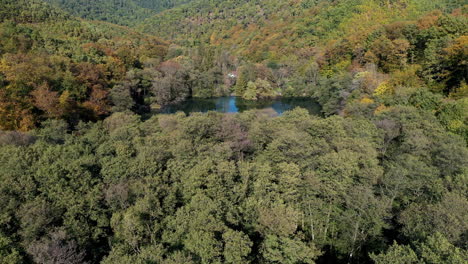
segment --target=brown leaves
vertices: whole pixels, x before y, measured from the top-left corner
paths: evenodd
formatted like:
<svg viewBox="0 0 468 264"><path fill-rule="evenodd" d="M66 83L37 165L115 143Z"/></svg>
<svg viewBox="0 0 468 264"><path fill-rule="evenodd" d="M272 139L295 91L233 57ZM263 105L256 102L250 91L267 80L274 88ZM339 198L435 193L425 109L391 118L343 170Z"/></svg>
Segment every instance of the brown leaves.
<svg viewBox="0 0 468 264"><path fill-rule="evenodd" d="M108 100L108 96L109 92L105 90L95 87L93 87L89 100L84 103L83 106L88 109L92 110L95 114L99 116L108 114L110 109L109 103Z"/></svg>
<svg viewBox="0 0 468 264"><path fill-rule="evenodd" d="M175 75L176 73L182 69L182 67L179 63L172 61L168 61L161 63L158 69L166 75Z"/></svg>
<svg viewBox="0 0 468 264"><path fill-rule="evenodd" d="M48 237L45 237L40 240L36 241L29 246L27 250L29 254L31 254L35 262L40 263L69 264L75 264L88 263L84 261L85 257L85 252L80 250L77 244L74 240L70 240L64 230L59 230L54 232L50 233Z"/></svg>
<svg viewBox="0 0 468 264"><path fill-rule="evenodd" d="M89 88L96 89L104 89L107 85L107 73L103 65L94 65L90 63L80 63L72 66L71 70L76 79L81 83L85 85Z"/></svg>
<svg viewBox="0 0 468 264"><path fill-rule="evenodd" d="M39 86L36 90L32 91L31 94L33 98L34 106L41 110L45 112L46 116L50 118L59 117L63 114L60 108L59 103L59 96L57 92L51 90L47 83L43 83L43 84Z"/></svg>
<svg viewBox="0 0 468 264"><path fill-rule="evenodd" d="M53 74L53 69L49 66L49 62L46 58L39 56L35 56L24 54L5 54L0 62L0 70L5 76L7 81L14 83L19 83L30 86L45 81L50 78Z"/></svg>
<svg viewBox="0 0 468 264"><path fill-rule="evenodd" d="M299 215L297 211L285 205L278 205L271 208L261 208L259 211L259 218L258 220L261 226L262 226L271 233L286 236L293 234L298 228L298 223Z"/></svg>
<svg viewBox="0 0 468 264"><path fill-rule="evenodd" d="M30 104L29 99L25 98L18 100L9 96L8 95L5 90L0 90L0 129L5 130L15 130L26 131L34 127L35 120L30 110L26 106Z"/></svg>
<svg viewBox="0 0 468 264"><path fill-rule="evenodd" d="M419 29L422 30L430 28L436 25L439 18L442 14L443 13L439 10L437 10L419 19L418 24L417 24Z"/></svg>

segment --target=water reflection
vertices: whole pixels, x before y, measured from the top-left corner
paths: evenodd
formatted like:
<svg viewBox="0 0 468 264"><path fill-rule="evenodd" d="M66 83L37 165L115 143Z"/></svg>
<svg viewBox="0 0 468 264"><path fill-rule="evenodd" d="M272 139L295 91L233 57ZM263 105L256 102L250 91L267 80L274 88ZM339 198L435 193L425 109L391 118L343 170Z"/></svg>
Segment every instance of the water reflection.
<svg viewBox="0 0 468 264"><path fill-rule="evenodd" d="M230 97L207 98L193 98L179 104L170 105L165 107L160 110L160 113L175 113L181 111L185 112L187 114L194 112L202 112L215 111L225 113L235 113L242 112L253 109L266 109L271 108L279 115L286 111L291 110L297 107L301 107L307 109L312 114L319 114L321 109L317 102L310 98L282 98L266 99L254 101L245 100L239 97L229 96Z"/></svg>

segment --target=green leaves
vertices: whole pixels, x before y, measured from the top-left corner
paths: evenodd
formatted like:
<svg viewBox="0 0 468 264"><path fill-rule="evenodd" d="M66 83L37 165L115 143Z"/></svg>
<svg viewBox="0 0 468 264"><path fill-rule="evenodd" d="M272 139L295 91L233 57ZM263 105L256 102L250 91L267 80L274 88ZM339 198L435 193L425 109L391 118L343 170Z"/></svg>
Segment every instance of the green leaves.
<svg viewBox="0 0 468 264"><path fill-rule="evenodd" d="M388 264L392 263L411 264L415 264L419 263L418 257L414 251L408 246L401 246L394 242L394 244L389 248L385 254L375 255L371 255L372 260L377 264Z"/></svg>
<svg viewBox="0 0 468 264"><path fill-rule="evenodd" d="M371 257L375 262L377 264L404 263L402 264L423 263L434 264L438 263L443 264L461 264L466 262L467 252L463 249L455 247L447 241L445 237L440 233L436 233L428 237L422 242L415 243L413 247L403 245L399 245L395 242L386 253L375 255L372 254Z"/></svg>
<svg viewBox="0 0 468 264"><path fill-rule="evenodd" d="M249 263L246 257L251 253L252 248L253 244L247 235L240 231L231 230L227 230L227 231L223 233L223 240L225 244L223 253L226 263Z"/></svg>
<svg viewBox="0 0 468 264"><path fill-rule="evenodd" d="M23 262L23 260L18 250L14 245L10 238L9 238L2 233L0 233L0 260L2 263L9 264L18 264Z"/></svg>
<svg viewBox="0 0 468 264"><path fill-rule="evenodd" d="M158 115L144 122L136 115L119 111L98 124L82 123L70 134L62 122L50 122L42 129L34 132L34 140L0 145L0 198L0 230L4 237L0 252L5 259L35 258L48 260L49 252L55 248L59 258L68 250L73 252L71 261L82 259L106 263L313 263L325 254L337 262L369 260L368 253L384 251L388 240L418 241L425 238L435 230L444 234L443 244L430 242L408 246L392 246L387 253L371 256L378 263L411 263L423 259L434 262L450 260L458 261L466 227L465 171L466 149L459 137L446 133L434 116L410 106L390 108L372 119L336 116L325 118L309 115L305 109L296 109L278 117L270 117L254 111L228 116L219 113Z"/></svg>
<svg viewBox="0 0 468 264"><path fill-rule="evenodd" d="M274 235L270 235L266 237L266 238L262 246L262 254L265 259L268 263L281 263L292 264L307 263L311 264L315 263L315 259L321 254L313 245L309 245L303 242L296 239L292 239L283 237L279 237Z"/></svg>

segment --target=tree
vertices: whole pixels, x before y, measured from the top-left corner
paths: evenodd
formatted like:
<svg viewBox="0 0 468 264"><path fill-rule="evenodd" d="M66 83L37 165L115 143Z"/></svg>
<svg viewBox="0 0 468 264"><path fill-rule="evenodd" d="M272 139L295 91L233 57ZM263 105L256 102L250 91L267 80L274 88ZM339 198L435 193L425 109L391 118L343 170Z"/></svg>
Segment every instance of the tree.
<svg viewBox="0 0 468 264"><path fill-rule="evenodd" d="M46 237L32 243L28 248L28 253L32 255L33 259L36 263L67 264L79 264L86 263L84 260L85 256L85 252L81 251L78 247L75 241L68 239L65 231L61 230L58 230L53 232Z"/></svg>
<svg viewBox="0 0 468 264"><path fill-rule="evenodd" d="M22 237L23 241L29 244L35 240L46 234L51 225L56 221L56 217L57 213L52 206L42 199L38 198L33 201L28 202L23 204L23 205L17 213L17 217L20 219L21 225L20 233Z"/></svg>
<svg viewBox="0 0 468 264"><path fill-rule="evenodd" d="M164 63L160 65L159 70L162 75L158 78L156 78L153 82L152 90L155 96L156 103L162 104L166 104L181 101L190 96L192 91L190 89L187 83L188 77L187 73L183 67L178 63L169 61Z"/></svg>
<svg viewBox="0 0 468 264"><path fill-rule="evenodd" d="M256 73L254 65L248 63L238 68L237 73L237 79L235 87L235 92L237 96L241 96L245 93L248 86L249 82L254 82L256 78Z"/></svg>
<svg viewBox="0 0 468 264"><path fill-rule="evenodd" d="M34 104L36 107L45 112L46 117L52 118L56 118L60 117L63 113L61 108L59 104L59 97L58 92L51 91L49 86L48 86L46 82L30 93L33 96Z"/></svg>
<svg viewBox="0 0 468 264"><path fill-rule="evenodd" d="M417 255L410 246L398 245L395 241L394 244L384 253L378 255L372 254L370 256L373 261L377 264L389 264L393 263L410 264L415 264L420 263Z"/></svg>
<svg viewBox="0 0 468 264"><path fill-rule="evenodd" d="M181 245L188 251L199 257L203 263L214 263L219 262L223 253L222 248L222 241L218 240L216 233L224 231L225 227L219 216L220 207L218 202L211 199L205 195L201 194L197 194L192 197L189 204L179 209L175 215L169 219L168 228L163 236L164 241L173 245Z"/></svg>
<svg viewBox="0 0 468 264"><path fill-rule="evenodd" d="M400 223L404 224L403 233L409 237L419 238L427 236L434 232L438 232L444 235L445 239L456 245L462 245L463 243L465 233L468 228L467 224L468 216L468 202L465 198L453 193L446 193L442 200L438 203L434 204L414 204L404 211L400 217Z"/></svg>
<svg viewBox="0 0 468 264"><path fill-rule="evenodd" d="M223 233L223 239L225 244L224 247L224 253L223 253L226 263L249 263L246 257L250 254L253 244L247 236L241 232L232 230L230 229Z"/></svg>
<svg viewBox="0 0 468 264"><path fill-rule="evenodd" d="M433 235L428 237L426 241L417 245L417 251L424 263L432 264L441 263L447 263L460 264L465 263L468 256L468 252L464 249L455 247L440 233L437 232Z"/></svg>
<svg viewBox="0 0 468 264"><path fill-rule="evenodd" d="M248 81L247 87L245 91L242 96L244 99L249 100L257 100L257 87L255 83L250 81L249 83Z"/></svg>
<svg viewBox="0 0 468 264"><path fill-rule="evenodd" d="M19 252L11 240L11 239L1 233L0 234L0 260L2 263L9 264L18 264L23 262L23 260Z"/></svg>
<svg viewBox="0 0 468 264"><path fill-rule="evenodd" d="M369 61L375 63L386 72L390 72L394 70L404 68L407 63L408 56L407 52L410 47L410 43L405 39L401 39L389 40L386 36L382 36L373 43L371 48L370 53L366 54ZM376 57L376 61L371 57Z"/></svg>
<svg viewBox="0 0 468 264"><path fill-rule="evenodd" d="M315 248L313 244L307 244L303 242L296 239L292 239L284 237L280 237L273 235L268 235L265 239L261 249L263 257L267 262L279 263L292 264L307 263L311 264L315 263L315 259L320 255L320 252Z"/></svg>
<svg viewBox="0 0 468 264"><path fill-rule="evenodd" d="M135 103L133 99L132 98L130 90L124 85L118 84L120 85L115 85L110 92L110 97L113 104L112 111L115 112L119 112L123 111L130 110L134 107Z"/></svg>
<svg viewBox="0 0 468 264"><path fill-rule="evenodd" d="M83 104L84 107L89 109L93 111L93 112L97 117L102 116L104 116L109 113L109 109L108 94L109 92L103 89L93 87L89 99L85 102Z"/></svg>
<svg viewBox="0 0 468 264"><path fill-rule="evenodd" d="M468 63L467 65L468 57L468 36L461 36L450 43L448 47L444 49L444 55L442 63L443 65L443 69L439 76L443 79L447 86L446 87L445 92L449 93L453 91L463 83L468 83Z"/></svg>
<svg viewBox="0 0 468 264"><path fill-rule="evenodd" d="M395 242L386 252L378 255L371 254L371 258L376 264L405 263L403 264L410 263L447 264L465 263L468 252L463 249L455 247L448 242L443 235L439 233L435 233L434 235L427 237L424 241L415 243L413 246L399 245Z"/></svg>
<svg viewBox="0 0 468 264"><path fill-rule="evenodd" d="M257 92L259 97L262 98L272 97L276 95L275 94L271 85L267 80L263 79L257 79L255 82L255 84L257 88Z"/></svg>

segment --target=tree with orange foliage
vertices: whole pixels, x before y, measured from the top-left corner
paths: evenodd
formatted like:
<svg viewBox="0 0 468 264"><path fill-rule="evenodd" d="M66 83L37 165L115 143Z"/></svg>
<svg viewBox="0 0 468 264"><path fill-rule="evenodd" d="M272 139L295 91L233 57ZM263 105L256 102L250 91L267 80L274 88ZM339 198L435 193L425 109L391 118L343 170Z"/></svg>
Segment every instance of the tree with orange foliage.
<svg viewBox="0 0 468 264"><path fill-rule="evenodd" d="M103 116L109 113L110 108L108 100L108 91L102 89L97 87L93 87L92 91L88 100L87 101L83 103L83 106L88 109L93 111L96 116L96 117L101 116Z"/></svg>
<svg viewBox="0 0 468 264"><path fill-rule="evenodd" d="M104 65L95 65L87 62L79 63L72 66L71 71L75 77L80 83L84 85L89 89L101 89L106 88L108 83L107 78L107 73L105 69Z"/></svg>
<svg viewBox="0 0 468 264"><path fill-rule="evenodd" d="M25 54L5 54L0 62L0 71L5 75L5 80L11 83L20 83L24 85L31 86L44 81L50 78L54 71L49 67L49 63L47 59L41 56L36 56Z"/></svg>
<svg viewBox="0 0 468 264"><path fill-rule="evenodd" d="M52 91L47 83L44 83L38 87L38 88L31 92L33 99L34 106L41 110L45 113L48 118L55 118L60 117L63 113L59 106L59 97L58 92Z"/></svg>
<svg viewBox="0 0 468 264"><path fill-rule="evenodd" d="M406 66L408 57L408 51L410 47L410 43L405 39L401 39L389 40L386 36L382 36L373 43L371 49L366 55L367 59L371 62L377 63L380 68L386 72L389 72L394 70L403 68Z"/></svg>
<svg viewBox="0 0 468 264"><path fill-rule="evenodd" d="M21 100L17 100L9 96L5 90L0 89L0 130L16 130L25 131L29 130L33 128L35 124L35 119L28 107L30 103L28 98L24 98Z"/></svg>
<svg viewBox="0 0 468 264"><path fill-rule="evenodd" d="M468 36L461 36L453 41L448 47L444 49L445 56L443 61L444 69L441 75L447 85L446 92L451 92L455 88L460 87L462 83L468 83Z"/></svg>

